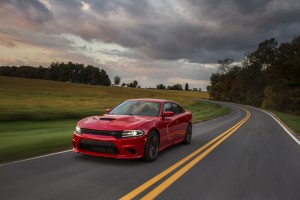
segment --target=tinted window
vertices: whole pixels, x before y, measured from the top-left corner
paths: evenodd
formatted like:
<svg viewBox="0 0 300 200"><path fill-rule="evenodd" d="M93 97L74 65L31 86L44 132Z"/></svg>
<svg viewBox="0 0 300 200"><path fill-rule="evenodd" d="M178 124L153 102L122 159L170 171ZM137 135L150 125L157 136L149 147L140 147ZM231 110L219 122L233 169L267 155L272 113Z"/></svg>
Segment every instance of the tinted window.
<svg viewBox="0 0 300 200"><path fill-rule="evenodd" d="M130 115L149 116L159 116L160 104L159 102L155 102L137 101L125 101L112 110L109 114L114 115Z"/></svg>
<svg viewBox="0 0 300 200"><path fill-rule="evenodd" d="M169 111L173 111L173 109L171 103L165 103L164 106L163 112Z"/></svg>
<svg viewBox="0 0 300 200"><path fill-rule="evenodd" d="M183 108L179 105L175 103L172 103L173 110L174 114L179 114L184 112Z"/></svg>

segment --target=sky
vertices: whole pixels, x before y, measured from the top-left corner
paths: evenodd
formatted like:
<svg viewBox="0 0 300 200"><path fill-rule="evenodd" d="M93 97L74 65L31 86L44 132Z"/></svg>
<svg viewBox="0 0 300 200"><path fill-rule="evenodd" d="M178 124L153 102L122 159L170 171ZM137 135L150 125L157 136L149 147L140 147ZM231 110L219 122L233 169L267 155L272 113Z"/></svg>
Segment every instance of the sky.
<svg viewBox="0 0 300 200"><path fill-rule="evenodd" d="M72 62L95 66L107 71L111 80L117 75L121 77L121 83L127 83L137 80L142 87L154 87L158 84L171 85L188 83L191 88L201 88L206 91L210 75L218 69L217 61L232 57L236 63L240 63L246 54L254 51L260 42L274 37L279 43L290 42L292 38L300 34L300 0L253 0L249 1L237 0L218 1L220 0L86 0L0 0L0 66L24 65L48 67L52 62Z"/></svg>

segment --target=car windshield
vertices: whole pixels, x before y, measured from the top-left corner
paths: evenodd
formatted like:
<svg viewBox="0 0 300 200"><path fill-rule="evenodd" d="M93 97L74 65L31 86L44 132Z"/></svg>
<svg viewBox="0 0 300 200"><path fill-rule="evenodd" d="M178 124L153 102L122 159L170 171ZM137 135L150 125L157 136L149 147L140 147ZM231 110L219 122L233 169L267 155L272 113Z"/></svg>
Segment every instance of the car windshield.
<svg viewBox="0 0 300 200"><path fill-rule="evenodd" d="M112 110L109 114L114 115L130 115L147 116L151 116L155 117L159 115L160 107L161 104L159 102L139 101L125 101Z"/></svg>

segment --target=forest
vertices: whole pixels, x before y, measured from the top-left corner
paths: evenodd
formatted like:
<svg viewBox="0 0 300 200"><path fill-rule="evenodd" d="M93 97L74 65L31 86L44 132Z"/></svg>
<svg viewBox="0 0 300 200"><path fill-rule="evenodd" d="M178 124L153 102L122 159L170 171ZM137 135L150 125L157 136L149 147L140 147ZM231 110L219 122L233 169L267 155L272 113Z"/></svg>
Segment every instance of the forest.
<svg viewBox="0 0 300 200"><path fill-rule="evenodd" d="M260 43L255 51L246 55L241 64L241 66L233 65L233 59L227 58L223 60L218 60L219 68L217 72L212 74L210 78L211 85L207 87L210 96L217 100L233 102L251 105L263 108L300 114L300 36L296 36L289 42L278 44L275 38L268 39Z"/></svg>

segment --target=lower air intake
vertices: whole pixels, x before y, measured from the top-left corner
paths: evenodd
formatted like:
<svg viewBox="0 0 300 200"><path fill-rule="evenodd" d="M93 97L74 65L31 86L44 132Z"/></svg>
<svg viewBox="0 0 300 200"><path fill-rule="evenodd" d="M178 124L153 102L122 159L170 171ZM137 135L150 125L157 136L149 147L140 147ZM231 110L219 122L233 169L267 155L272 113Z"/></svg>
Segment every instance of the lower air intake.
<svg viewBox="0 0 300 200"><path fill-rule="evenodd" d="M85 139L81 139L79 142L79 148L83 150L100 153L115 154L119 154L119 151L114 144L110 142L106 142L94 140Z"/></svg>

